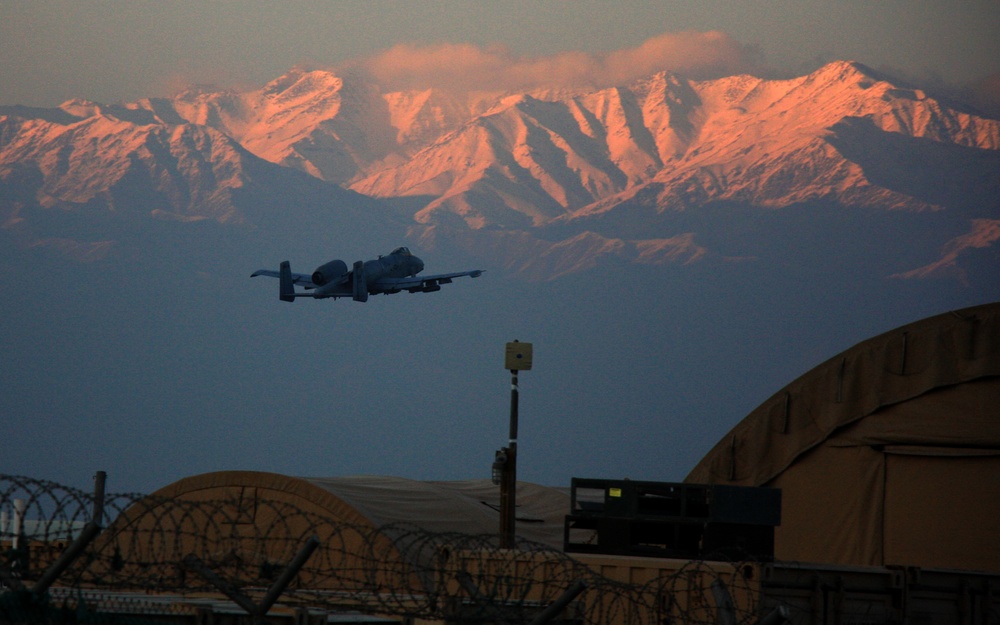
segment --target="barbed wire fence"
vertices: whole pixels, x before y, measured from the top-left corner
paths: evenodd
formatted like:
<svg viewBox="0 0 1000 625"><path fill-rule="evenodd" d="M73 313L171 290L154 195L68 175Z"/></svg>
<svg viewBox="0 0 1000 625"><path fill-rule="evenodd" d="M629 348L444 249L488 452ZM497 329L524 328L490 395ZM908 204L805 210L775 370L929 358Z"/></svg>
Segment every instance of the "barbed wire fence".
<svg viewBox="0 0 1000 625"><path fill-rule="evenodd" d="M627 583L610 579L565 553L545 545L519 540L515 549L502 549L497 536L432 533L404 523L375 527L346 523L300 501L254 499L252 511L243 500L170 499L134 493L104 494L103 473L98 473L92 493L47 481L0 474L0 624L31 622L60 597L62 612L44 612L47 622L63 622L66 609L80 610L85 597L97 592L224 596L261 621L279 599L282 606L305 610L344 611L404 619L438 620L450 623L545 623L558 616L561 622L597 625L757 623L760 619L759 592L754 585L753 562L724 565L693 560L674 570Z"/></svg>

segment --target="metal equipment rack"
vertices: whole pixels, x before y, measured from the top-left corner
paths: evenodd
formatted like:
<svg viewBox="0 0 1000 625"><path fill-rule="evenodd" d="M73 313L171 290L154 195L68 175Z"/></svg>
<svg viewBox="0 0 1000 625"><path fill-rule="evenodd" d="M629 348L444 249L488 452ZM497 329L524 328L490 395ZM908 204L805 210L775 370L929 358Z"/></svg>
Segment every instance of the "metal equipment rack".
<svg viewBox="0 0 1000 625"><path fill-rule="evenodd" d="M779 489L623 480L573 478L571 482L571 512L564 520L564 551L571 552L685 558L737 560L747 558L772 559L774 549L774 527L780 524L781 494Z"/></svg>

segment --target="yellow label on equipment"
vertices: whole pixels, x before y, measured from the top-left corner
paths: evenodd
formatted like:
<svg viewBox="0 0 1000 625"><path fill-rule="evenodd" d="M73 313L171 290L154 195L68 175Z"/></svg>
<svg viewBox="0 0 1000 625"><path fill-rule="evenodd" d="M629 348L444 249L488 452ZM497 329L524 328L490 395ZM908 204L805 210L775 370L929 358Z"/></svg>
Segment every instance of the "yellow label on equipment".
<svg viewBox="0 0 1000 625"><path fill-rule="evenodd" d="M620 488L616 488L612 487L614 488L609 488L609 489L608 493L609 497L620 498L622 495L622 491Z"/></svg>

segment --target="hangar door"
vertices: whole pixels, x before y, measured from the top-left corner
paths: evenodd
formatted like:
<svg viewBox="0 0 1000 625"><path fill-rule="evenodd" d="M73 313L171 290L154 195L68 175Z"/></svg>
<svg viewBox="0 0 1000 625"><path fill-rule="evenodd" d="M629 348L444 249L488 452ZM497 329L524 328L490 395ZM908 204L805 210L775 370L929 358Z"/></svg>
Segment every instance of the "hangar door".
<svg viewBox="0 0 1000 625"><path fill-rule="evenodd" d="M992 450L898 446L885 448L884 559L886 564L973 570L996 570L1000 561L1000 452Z"/></svg>

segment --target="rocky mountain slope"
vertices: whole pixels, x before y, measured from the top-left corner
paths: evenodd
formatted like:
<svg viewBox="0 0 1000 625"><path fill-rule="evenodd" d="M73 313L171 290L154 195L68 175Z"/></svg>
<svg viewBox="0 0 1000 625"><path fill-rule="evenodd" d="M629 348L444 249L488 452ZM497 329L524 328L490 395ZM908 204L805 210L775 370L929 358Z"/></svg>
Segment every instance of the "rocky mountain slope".
<svg viewBox="0 0 1000 625"><path fill-rule="evenodd" d="M922 277L972 245L993 249L1000 212L1000 122L902 85L856 62L834 62L806 76L780 81L741 75L698 83L664 71L630 85L597 90L558 90L516 94L424 91L383 93L357 76L296 69L255 91L188 90L171 99L147 99L119 106L71 101L54 110L0 107L0 207L8 226L26 220L29 208L134 211L161 218L249 224L277 210L299 215L325 194L324 206L366 210L377 220L400 218L411 223L411 236L430 246L444 240L467 250L495 250L494 262L532 272L537 279L579 271L608 256L631 262L656 264L753 257L747 241L708 245L720 223L716 207L730 207L728 221L760 220L762 214L810 206L836 206L847 211L899 212L925 216L908 222L916 231L940 221L934 255L890 274ZM260 207L261 197L283 198L286 208ZM288 189L310 189L304 203L295 203ZM389 208L364 200L362 195L391 201ZM788 236L781 228L764 234Z"/></svg>

